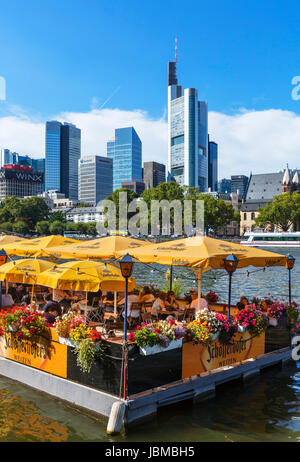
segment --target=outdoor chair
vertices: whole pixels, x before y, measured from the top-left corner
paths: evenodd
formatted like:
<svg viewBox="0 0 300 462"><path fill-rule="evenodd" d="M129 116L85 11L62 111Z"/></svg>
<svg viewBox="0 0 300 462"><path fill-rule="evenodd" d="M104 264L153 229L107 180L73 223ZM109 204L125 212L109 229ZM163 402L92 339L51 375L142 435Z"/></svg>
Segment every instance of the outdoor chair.
<svg viewBox="0 0 300 462"><path fill-rule="evenodd" d="M114 313L104 313L103 318L103 327L106 331L109 330L114 327L114 325L119 319L119 315Z"/></svg>
<svg viewBox="0 0 300 462"><path fill-rule="evenodd" d="M151 312L153 304L153 302L146 302L144 303L143 304L143 311L146 312Z"/></svg>
<svg viewBox="0 0 300 462"><path fill-rule="evenodd" d="M142 320L144 322L148 324L152 324L152 316L151 312L146 312L141 314Z"/></svg>

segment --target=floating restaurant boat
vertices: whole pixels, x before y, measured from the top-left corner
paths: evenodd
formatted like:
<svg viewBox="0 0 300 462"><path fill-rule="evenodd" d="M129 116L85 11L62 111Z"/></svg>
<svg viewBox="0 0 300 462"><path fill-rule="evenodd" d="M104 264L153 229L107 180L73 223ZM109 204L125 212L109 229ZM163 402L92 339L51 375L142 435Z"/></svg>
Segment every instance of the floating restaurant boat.
<svg viewBox="0 0 300 462"><path fill-rule="evenodd" d="M161 407L187 400L197 403L215 396L218 385L238 379L245 381L260 373L262 369L275 364L283 364L291 359L291 344L290 333L284 323L278 327L266 326L255 333L239 324L228 342L221 342L220 336L204 335L203 340L178 333L162 347L154 342L143 345L138 342L138 334L128 336L125 330L118 335L97 338L97 332L93 332L95 343L101 345L102 353L92 364L89 372L83 371L78 362L78 346L74 340L59 334L57 328L50 327L30 338L20 336L14 322L0 334L0 374L110 419L117 406L122 407L121 422L127 428L154 417ZM198 272L198 287L201 288L201 271L211 268L226 269L229 273L229 295L231 291L231 277L236 268L251 265L260 267L285 266L289 257L257 249L246 249L235 244L209 239L192 239L141 247L134 244L129 250L138 261L187 266ZM65 290L68 286L68 280L74 290L84 290L85 286L80 284L92 283L84 276L96 265L91 262L74 262L45 269L36 278L47 286L58 288L63 281ZM231 306L230 295L228 304L210 303L210 313L223 314L223 323L240 313L236 306ZM99 260L102 251L111 257L113 250L103 249L95 242L92 247L93 251L97 248ZM99 271L99 288L107 276ZM115 257L127 249L115 251ZM73 259L74 255L74 245L70 245ZM97 280L95 267L92 276ZM0 280L6 280L3 272ZM131 273L125 276L130 281ZM239 258L234 258L233 251Z"/></svg>
<svg viewBox="0 0 300 462"><path fill-rule="evenodd" d="M293 247L300 248L300 232L246 232L243 237L240 243L242 245L256 247Z"/></svg>

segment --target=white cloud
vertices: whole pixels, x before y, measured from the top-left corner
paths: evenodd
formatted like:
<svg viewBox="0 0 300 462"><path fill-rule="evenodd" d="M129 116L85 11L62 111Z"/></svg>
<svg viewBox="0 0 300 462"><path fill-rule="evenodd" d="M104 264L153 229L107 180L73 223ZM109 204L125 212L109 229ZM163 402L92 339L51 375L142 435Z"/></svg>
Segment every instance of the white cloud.
<svg viewBox="0 0 300 462"><path fill-rule="evenodd" d="M280 110L250 111L244 109L233 115L228 115L216 112L209 112L209 131L211 138L219 144L219 178L227 177L233 174L265 173L279 170L285 167L287 161L292 168L300 167L300 116L292 112ZM143 143L143 161L154 160L160 162L167 163L167 123L164 115L159 119L152 119L147 112L139 110L131 111L126 111L118 109L93 109L85 113L66 112L56 115L51 119L72 122L82 129L82 155L92 154L105 155L106 151L106 141L113 138L115 128L127 126L134 126ZM45 120L31 117L19 109L14 108L12 114L0 118L0 147L6 147L12 150L35 157L44 156Z"/></svg>
<svg viewBox="0 0 300 462"><path fill-rule="evenodd" d="M271 109L262 111L249 111L243 110L233 116L215 112L209 113L209 130L211 134L211 138L219 144L219 177L227 177L233 174L237 174L262 173L270 173L283 169L288 162L291 168L300 168L300 116L289 111Z"/></svg>

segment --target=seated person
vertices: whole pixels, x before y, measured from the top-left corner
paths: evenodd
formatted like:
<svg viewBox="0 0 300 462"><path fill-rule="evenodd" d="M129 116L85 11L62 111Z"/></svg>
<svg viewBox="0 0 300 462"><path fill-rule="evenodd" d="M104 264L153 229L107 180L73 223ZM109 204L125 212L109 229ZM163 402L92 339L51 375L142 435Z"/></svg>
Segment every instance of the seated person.
<svg viewBox="0 0 300 462"><path fill-rule="evenodd" d="M166 294L162 292L160 292L156 295L155 300L152 306L152 311L154 312L164 310L166 309L166 302L165 304L166 298Z"/></svg>
<svg viewBox="0 0 300 462"><path fill-rule="evenodd" d="M13 300L17 300L17 297L16 284L10 284L8 289L8 293L12 296Z"/></svg>
<svg viewBox="0 0 300 462"><path fill-rule="evenodd" d="M108 313L110 312L114 312L114 296L113 292L108 292L104 298L103 301L104 306L105 304L104 312Z"/></svg>
<svg viewBox="0 0 300 462"><path fill-rule="evenodd" d="M269 307L273 304L272 300L268 299L264 299L262 302L261 307L262 311L266 312Z"/></svg>
<svg viewBox="0 0 300 462"><path fill-rule="evenodd" d="M168 291L167 296L165 302L167 308L170 307L179 308L179 305L175 297L175 295L173 291Z"/></svg>
<svg viewBox="0 0 300 462"><path fill-rule="evenodd" d="M45 319L47 320L48 324L52 325L56 322L56 318L58 317L57 307L53 306L50 306L48 312L46 313L44 313Z"/></svg>
<svg viewBox="0 0 300 462"><path fill-rule="evenodd" d="M21 300L21 304L20 306L22 307L30 305L31 301L31 296L28 294L27 294L23 296Z"/></svg>
<svg viewBox="0 0 300 462"><path fill-rule="evenodd" d="M26 290L23 284L16 284L16 302L20 302L23 296L26 295Z"/></svg>
<svg viewBox="0 0 300 462"><path fill-rule="evenodd" d="M202 311L206 309L209 309L209 307L208 303L206 299L202 297L202 293L199 302L198 295L198 294L195 289L191 289L190 292L192 300L189 306L189 308L191 308L195 309L195 315L198 311Z"/></svg>
<svg viewBox="0 0 300 462"><path fill-rule="evenodd" d="M93 305L93 301L96 297L97 298L99 299L98 304L101 300L102 296L102 290L101 292L100 288L98 292L88 292L87 303L90 307L91 306Z"/></svg>
<svg viewBox="0 0 300 462"><path fill-rule="evenodd" d="M148 303L154 301L154 296L151 292L150 288L147 286L145 286L141 292L140 292L138 297L138 301L142 303Z"/></svg>
<svg viewBox="0 0 300 462"><path fill-rule="evenodd" d="M1 303L2 307L5 308L13 307L14 305L14 301L10 293L6 294L4 289L3 291L2 289L2 294Z"/></svg>
<svg viewBox="0 0 300 462"><path fill-rule="evenodd" d="M138 291L134 290L130 292L129 291L128 300L127 311L127 315L128 317L137 318L140 316L140 309L133 309L132 311L132 304L134 303L138 303L138 297L137 292ZM120 299L120 304L123 305L125 304L125 299L124 297L121 301ZM124 312L123 310L122 316L124 317Z"/></svg>
<svg viewBox="0 0 300 462"><path fill-rule="evenodd" d="M237 304L237 308L240 310L244 309L246 305L249 305L249 303L248 299L244 296L243 295L240 299L240 300Z"/></svg>
<svg viewBox="0 0 300 462"><path fill-rule="evenodd" d="M62 309L60 305L56 300L55 302L52 298L52 295L49 293L44 296L45 305L43 306L43 310L46 314L48 312L50 307L55 306L57 310L58 316L61 316L62 314Z"/></svg>

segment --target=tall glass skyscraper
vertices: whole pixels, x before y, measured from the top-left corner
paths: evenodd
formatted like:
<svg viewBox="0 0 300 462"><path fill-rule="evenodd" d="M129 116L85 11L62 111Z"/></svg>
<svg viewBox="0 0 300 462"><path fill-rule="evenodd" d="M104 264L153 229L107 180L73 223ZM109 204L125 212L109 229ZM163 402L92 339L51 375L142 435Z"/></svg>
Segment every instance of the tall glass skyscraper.
<svg viewBox="0 0 300 462"><path fill-rule="evenodd" d="M100 202L108 197L113 191L113 162L111 158L99 156L86 156L79 160L79 201L95 206Z"/></svg>
<svg viewBox="0 0 300 462"><path fill-rule="evenodd" d="M208 145L209 149L208 150L208 187L212 191L218 191L218 144L214 142L209 140Z"/></svg>
<svg viewBox="0 0 300 462"><path fill-rule="evenodd" d="M207 109L207 103L198 101L198 93L196 89L192 88L188 88L183 91L181 86L178 86L178 81L176 71L176 62L168 62L168 181L172 180L177 182L182 185L193 186L204 192L208 189L208 132Z"/></svg>
<svg viewBox="0 0 300 462"><path fill-rule="evenodd" d="M78 164L81 154L81 130L72 124L66 123L63 124L57 121L50 121L46 123L46 144L45 187L46 191L55 190L65 194L69 199L78 200Z"/></svg>
<svg viewBox="0 0 300 462"><path fill-rule="evenodd" d="M142 182L142 143L134 128L132 127L125 128L120 128L115 130L115 140L107 142L107 157L113 159L113 190L120 189L122 182L130 182L134 181L138 182Z"/></svg>

